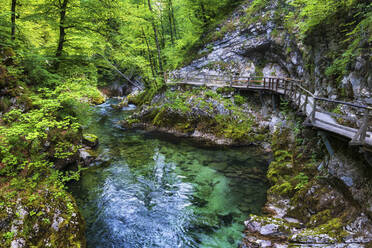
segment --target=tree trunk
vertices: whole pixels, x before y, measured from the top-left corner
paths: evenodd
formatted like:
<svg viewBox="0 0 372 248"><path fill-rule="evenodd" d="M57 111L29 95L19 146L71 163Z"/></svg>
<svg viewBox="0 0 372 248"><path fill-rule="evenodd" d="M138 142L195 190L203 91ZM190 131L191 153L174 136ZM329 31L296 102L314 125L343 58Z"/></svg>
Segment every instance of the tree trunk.
<svg viewBox="0 0 372 248"><path fill-rule="evenodd" d="M208 22L206 15L206 12L205 7L203 1L201 1L200 4L201 12L203 21L205 26L207 26Z"/></svg>
<svg viewBox="0 0 372 248"><path fill-rule="evenodd" d="M11 9L11 39L14 40L15 40L15 36L16 22L16 15L15 10L16 12L16 6L17 2L16 0L12 0Z"/></svg>
<svg viewBox="0 0 372 248"><path fill-rule="evenodd" d="M62 5L58 7L60 7L60 12L59 31L59 38L58 45L56 53L56 57L59 58L61 57L63 50L65 40L66 32L65 22L66 16L66 12L67 8L68 0L63 0ZM59 63L57 61L57 69Z"/></svg>
<svg viewBox="0 0 372 248"><path fill-rule="evenodd" d="M156 44L158 56L159 66L160 74L164 73L163 72L163 68L161 54L161 50L158 37L158 32L153 18L153 16L151 21L154 34L154 36ZM151 0L148 0L148 6L151 13L152 14L153 14L153 10L151 4Z"/></svg>
<svg viewBox="0 0 372 248"><path fill-rule="evenodd" d="M168 0L168 7L167 5L168 9L167 7L168 13L168 18L170 30L171 40L173 46L174 46L174 42L175 38L174 40L173 28L172 15L171 0Z"/></svg>
<svg viewBox="0 0 372 248"><path fill-rule="evenodd" d="M156 78L155 72L154 70L154 66L151 52L149 44L147 40L146 34L145 33L142 27L142 33L144 37L145 42L147 47L149 60L152 73L153 77Z"/></svg>
<svg viewBox="0 0 372 248"><path fill-rule="evenodd" d="M174 34L175 39L177 39L177 35L176 22L174 14L173 3L172 5L172 0L169 0L169 4L171 17L172 22L171 26L173 26L174 30L173 32Z"/></svg>

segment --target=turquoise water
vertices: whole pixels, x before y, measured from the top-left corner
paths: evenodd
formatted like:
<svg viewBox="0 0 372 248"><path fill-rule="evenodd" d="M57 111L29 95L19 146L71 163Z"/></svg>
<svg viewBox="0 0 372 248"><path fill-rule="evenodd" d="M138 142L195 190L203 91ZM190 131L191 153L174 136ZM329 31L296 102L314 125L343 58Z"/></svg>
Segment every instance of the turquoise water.
<svg viewBox="0 0 372 248"><path fill-rule="evenodd" d="M87 247L129 247L173 247L238 247L244 228L243 221L251 214L258 214L266 199L266 187L265 176L269 158L253 148L218 148L204 147L186 140L160 134L121 129L117 122L134 109L134 105L118 111L109 106L116 101L112 100L93 109L93 120L86 131L96 134L100 140L100 145L97 151L102 161L91 166L83 172L80 181L69 187L76 199L86 222Z"/></svg>

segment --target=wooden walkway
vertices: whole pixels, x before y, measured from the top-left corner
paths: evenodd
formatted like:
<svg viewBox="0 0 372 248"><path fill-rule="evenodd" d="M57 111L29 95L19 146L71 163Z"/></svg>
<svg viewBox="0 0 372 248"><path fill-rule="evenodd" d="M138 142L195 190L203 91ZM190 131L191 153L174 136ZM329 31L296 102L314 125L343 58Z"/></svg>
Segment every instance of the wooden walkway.
<svg viewBox="0 0 372 248"><path fill-rule="evenodd" d="M296 79L272 77L241 77L233 79L225 77L209 76L201 76L203 77L177 78L169 79L166 85L187 85L213 87L230 87L242 90L250 90L267 91L285 96L307 117L304 123L306 125L315 127L350 139L350 145L360 145L372 147L372 128L371 121L372 107L334 100L318 97L308 90L303 86L304 82ZM332 105L334 110L339 106L346 106L356 110L356 117L351 117L325 110L327 105Z"/></svg>

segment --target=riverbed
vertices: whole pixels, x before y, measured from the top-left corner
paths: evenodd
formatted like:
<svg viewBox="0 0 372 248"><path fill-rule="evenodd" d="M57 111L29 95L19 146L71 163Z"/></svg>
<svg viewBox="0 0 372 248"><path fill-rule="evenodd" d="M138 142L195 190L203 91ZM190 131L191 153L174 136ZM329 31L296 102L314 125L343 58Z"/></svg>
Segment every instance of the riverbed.
<svg viewBox="0 0 372 248"><path fill-rule="evenodd" d="M266 200L267 182L265 177L270 156L253 147L211 147L189 140L152 132L124 129L117 123L136 108L132 105L121 109L112 108L111 104L116 104L119 100L111 99L105 103L91 109L91 120L85 128L85 132L96 134L101 142L97 150L99 162L94 163L82 172L80 181L69 186L70 190L76 199L86 223L86 235L88 248L126 247L130 248L139 247L183 247L238 247L243 235L244 222L250 214L259 214Z"/></svg>

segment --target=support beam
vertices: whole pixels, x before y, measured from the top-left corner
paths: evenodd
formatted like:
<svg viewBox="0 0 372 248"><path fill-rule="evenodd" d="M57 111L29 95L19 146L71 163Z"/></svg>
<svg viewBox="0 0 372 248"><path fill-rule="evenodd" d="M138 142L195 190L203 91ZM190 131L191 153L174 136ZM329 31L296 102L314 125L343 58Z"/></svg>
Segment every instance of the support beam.
<svg viewBox="0 0 372 248"><path fill-rule="evenodd" d="M326 133L323 131L318 131L318 134L322 139L330 156L333 157L335 153L334 150L331 145L328 138Z"/></svg>

